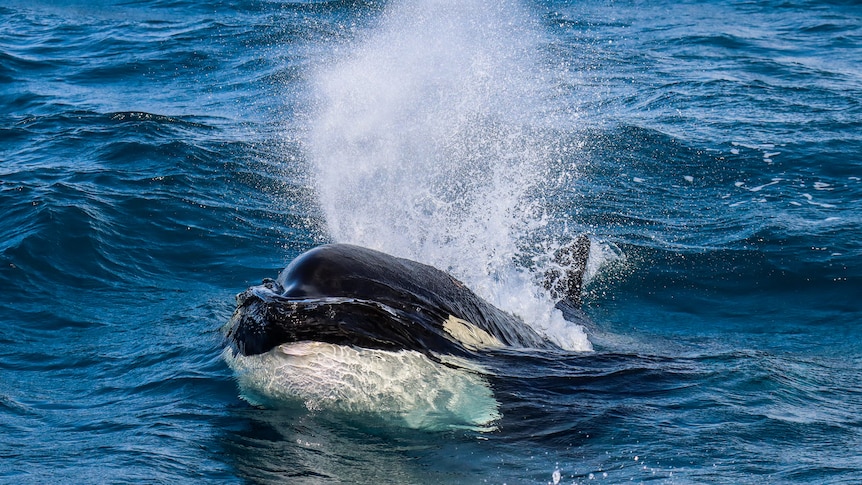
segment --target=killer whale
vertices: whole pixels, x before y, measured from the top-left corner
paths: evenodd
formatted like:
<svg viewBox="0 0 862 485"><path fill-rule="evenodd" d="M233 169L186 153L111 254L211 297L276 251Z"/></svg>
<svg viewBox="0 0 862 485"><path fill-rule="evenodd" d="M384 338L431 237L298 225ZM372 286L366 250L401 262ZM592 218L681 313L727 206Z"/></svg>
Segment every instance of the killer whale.
<svg viewBox="0 0 862 485"><path fill-rule="evenodd" d="M329 244L312 249L297 257L274 279L265 279L261 285L252 287L236 296L237 307L227 326L226 340L233 353L248 356L263 354L280 345L298 342L315 342L387 351L408 350L419 352L434 359L441 355L468 356L478 350L498 347L557 348L516 316L490 304L448 273L431 266L363 247L346 244ZM557 269L545 273L545 287L556 297L576 306L580 304L580 290L589 250L589 238L582 236L556 253Z"/></svg>
<svg viewBox="0 0 862 485"><path fill-rule="evenodd" d="M363 416L383 418L382 422L427 430L461 428L490 432L501 415L488 373L480 362L488 350L506 347L559 349L517 317L488 303L448 273L428 265L350 244L331 244L312 249L296 258L274 279L265 279L261 285L251 287L236 296L237 308L224 328L225 346L222 356L234 372L243 399L254 405L295 410L297 404L312 414L323 410L355 419ZM557 251L551 268L544 273L546 290L570 309L579 303L579 294L589 250L589 238L583 237Z"/></svg>

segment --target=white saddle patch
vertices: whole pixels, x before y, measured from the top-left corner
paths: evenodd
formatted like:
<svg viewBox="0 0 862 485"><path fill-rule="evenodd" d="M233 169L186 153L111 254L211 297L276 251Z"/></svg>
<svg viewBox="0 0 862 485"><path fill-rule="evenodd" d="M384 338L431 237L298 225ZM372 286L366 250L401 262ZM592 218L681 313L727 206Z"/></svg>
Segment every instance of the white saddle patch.
<svg viewBox="0 0 862 485"><path fill-rule="evenodd" d="M497 338L467 321L451 315L444 323L443 327L446 332L469 349L474 350L478 350L504 347L504 344Z"/></svg>

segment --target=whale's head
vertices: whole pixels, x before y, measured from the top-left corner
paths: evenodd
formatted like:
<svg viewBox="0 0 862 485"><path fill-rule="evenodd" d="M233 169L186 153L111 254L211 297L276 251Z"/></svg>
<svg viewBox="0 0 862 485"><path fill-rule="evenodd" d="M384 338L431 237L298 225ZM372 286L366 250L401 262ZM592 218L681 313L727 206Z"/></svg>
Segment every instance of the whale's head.
<svg viewBox="0 0 862 485"><path fill-rule="evenodd" d="M411 350L430 355L447 355L468 356L476 349L513 344L542 344L542 339L532 332L519 320L482 300L450 275L433 267L359 247L346 245L330 245L311 250L298 257L280 273L277 279L265 279L261 285L251 287L236 296L236 309L225 330L227 342L234 352L247 356L262 354L281 344L308 341L379 350Z"/></svg>
<svg viewBox="0 0 862 485"><path fill-rule="evenodd" d="M412 350L429 355L436 354L464 355L475 347L471 345L477 338L482 342L496 342L493 338L481 332L471 341L456 333L466 325L447 313L418 301L407 299L400 301L356 298L351 296L294 296L276 280L266 279L261 285L252 287L236 296L236 308L224 331L227 345L237 354L248 356L266 353L279 345L300 342L315 342L380 350Z"/></svg>

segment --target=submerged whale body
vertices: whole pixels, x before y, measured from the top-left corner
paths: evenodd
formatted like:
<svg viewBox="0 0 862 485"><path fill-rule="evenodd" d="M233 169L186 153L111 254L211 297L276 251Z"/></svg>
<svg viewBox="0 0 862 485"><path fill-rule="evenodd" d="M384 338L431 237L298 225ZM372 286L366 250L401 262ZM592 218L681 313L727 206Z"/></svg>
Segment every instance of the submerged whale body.
<svg viewBox="0 0 862 485"><path fill-rule="evenodd" d="M270 279L237 295L237 308L225 328L226 346L224 357L236 374L245 399L254 404L274 405L298 401L309 410L329 409L353 414L386 414L388 423L394 414L411 428L436 429L461 427L487 431L499 415L499 405L481 368L470 361L480 351L508 346L538 349L558 349L519 318L488 303L448 273L430 266L354 245L334 244L321 246L300 255L274 280ZM590 240L583 238L557 256L566 265L579 258L583 264L568 265L574 270L548 273L547 289L556 295L579 288Z"/></svg>
<svg viewBox="0 0 862 485"><path fill-rule="evenodd" d="M259 286L252 287L237 296L237 308L227 328L227 340L235 351L246 356L266 353L280 344L309 341L382 350L413 350L430 355L439 354L465 355L480 348L509 346L532 348L555 348L519 318L488 303L451 275L431 266L354 245L334 244L318 247L298 256L275 280L267 279Z"/></svg>

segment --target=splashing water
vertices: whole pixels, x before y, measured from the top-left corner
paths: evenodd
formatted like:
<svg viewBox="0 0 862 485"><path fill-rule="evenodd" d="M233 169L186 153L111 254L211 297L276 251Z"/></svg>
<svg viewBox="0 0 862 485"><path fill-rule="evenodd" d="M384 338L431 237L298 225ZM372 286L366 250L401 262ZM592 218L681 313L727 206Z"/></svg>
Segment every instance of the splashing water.
<svg viewBox="0 0 862 485"><path fill-rule="evenodd" d="M591 347L580 327L566 323L524 268L515 263L523 246L535 243L535 236L548 223L538 194L548 176L552 154L539 129L543 114L550 110L542 94L548 92L538 49L540 34L529 21L531 15L512 2L429 0L392 3L375 28L366 33L348 53L317 73L315 87L318 100L307 147L315 168L319 200L332 240L362 245L430 264L453 273L494 304L519 315L565 348L587 350Z"/></svg>

